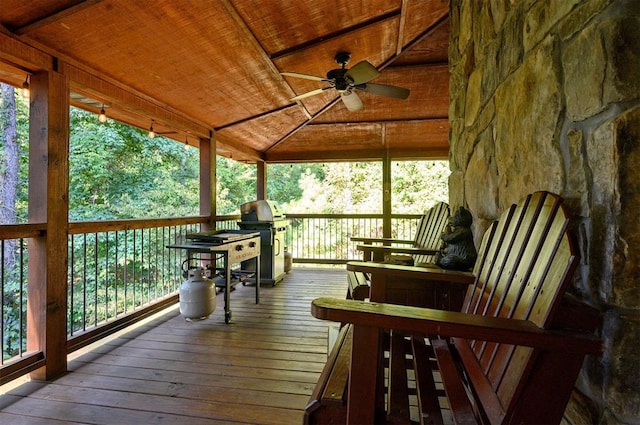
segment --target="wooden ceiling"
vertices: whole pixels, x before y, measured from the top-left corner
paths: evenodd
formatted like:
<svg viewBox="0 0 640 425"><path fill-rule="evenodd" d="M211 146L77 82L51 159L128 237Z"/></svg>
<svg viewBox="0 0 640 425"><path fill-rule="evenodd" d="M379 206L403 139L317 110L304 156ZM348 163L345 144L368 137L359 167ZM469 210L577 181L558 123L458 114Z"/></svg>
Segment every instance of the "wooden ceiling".
<svg viewBox="0 0 640 425"><path fill-rule="evenodd" d="M153 119L155 131L196 146L200 138L214 136L220 154L244 161L264 160L268 162L381 158L387 151L395 158L446 158L448 154L448 55L449 29L447 0L223 0L138 0L2 0L0 11L0 80L20 86L28 73L49 67L70 76L72 104L98 113L103 103L109 117L147 129ZM399 100L357 91L364 105L364 111L348 112L334 89L294 103L289 98L324 86L322 82L280 76L280 72L294 72L324 77L329 70L340 67L333 59L340 50L352 53L348 68L365 59L382 72L373 82L410 88L409 99Z"/></svg>

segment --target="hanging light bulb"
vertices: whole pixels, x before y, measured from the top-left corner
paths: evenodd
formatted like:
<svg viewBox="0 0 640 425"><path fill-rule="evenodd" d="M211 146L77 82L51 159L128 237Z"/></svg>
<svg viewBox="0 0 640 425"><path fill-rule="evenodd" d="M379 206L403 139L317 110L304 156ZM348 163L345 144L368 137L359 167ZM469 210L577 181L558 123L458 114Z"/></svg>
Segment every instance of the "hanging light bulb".
<svg viewBox="0 0 640 425"><path fill-rule="evenodd" d="M30 97L30 91L29 76L28 73L22 85L22 95L25 99L29 99Z"/></svg>
<svg viewBox="0 0 640 425"><path fill-rule="evenodd" d="M108 120L107 119L106 113L104 108L104 104L103 103L98 119L100 123L104 123Z"/></svg>
<svg viewBox="0 0 640 425"><path fill-rule="evenodd" d="M151 124L149 130L148 137L153 139L154 138L156 134L153 128L153 126L154 120L151 120Z"/></svg>

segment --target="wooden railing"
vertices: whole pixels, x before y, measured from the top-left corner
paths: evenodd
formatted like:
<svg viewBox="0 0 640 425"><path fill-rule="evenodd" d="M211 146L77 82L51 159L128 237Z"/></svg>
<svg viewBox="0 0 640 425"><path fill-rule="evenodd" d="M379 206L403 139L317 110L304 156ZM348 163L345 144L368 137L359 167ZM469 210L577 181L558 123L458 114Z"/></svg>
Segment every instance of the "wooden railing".
<svg viewBox="0 0 640 425"><path fill-rule="evenodd" d="M68 242L67 305L67 353L71 352L100 339L177 301L178 288L184 279L181 267L187 253L165 248L170 244L182 241L186 233L202 230L208 221L207 216L184 218L105 221L69 223ZM1 304L0 313L0 384L27 373L44 364L45 360L42 352L27 351L27 332L26 317L28 297L28 243L30 239L45 237L45 224L0 225L0 241L2 245L2 259L0 273ZM376 214L287 214L289 224L286 235L286 245L295 263L338 264L360 258L354 243L349 240L353 236L382 236L382 215ZM392 220L392 237L411 240L420 215L395 215ZM240 215L217 216L216 229L236 229Z"/></svg>
<svg viewBox="0 0 640 425"><path fill-rule="evenodd" d="M0 384L25 374L44 364L44 356L42 351L27 351L27 335L28 247L31 241L45 235L46 224L17 224L0 226L1 259L0 264Z"/></svg>
<svg viewBox="0 0 640 425"><path fill-rule="evenodd" d="M184 279L181 268L187 254L179 250L167 249L167 245L183 242L187 233L200 231L209 218L203 217L70 223L69 234L68 307L68 347L70 352L102 337L107 333L117 330L176 301L178 288Z"/></svg>

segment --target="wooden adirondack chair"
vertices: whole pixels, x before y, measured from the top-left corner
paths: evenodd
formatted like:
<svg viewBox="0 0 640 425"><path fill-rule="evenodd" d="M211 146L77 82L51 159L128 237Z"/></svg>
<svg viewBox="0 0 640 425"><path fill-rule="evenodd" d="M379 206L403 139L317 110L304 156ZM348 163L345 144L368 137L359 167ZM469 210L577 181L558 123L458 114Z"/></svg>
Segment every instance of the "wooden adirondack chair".
<svg viewBox="0 0 640 425"><path fill-rule="evenodd" d="M586 355L601 353L601 342L592 336L600 322L596 310L565 297L565 291L578 262L578 255L568 230L568 219L559 197L546 192L536 192L502 214L485 235L474 270L475 281L468 289L462 310L457 312L382 303L322 298L312 301L312 313L317 318L352 324L352 332L346 418L348 423L357 424L396 422L411 409L398 395L407 395L407 358L413 371L418 402L418 417L421 423L443 423L448 414L457 423L559 423ZM440 273L436 270L425 271L425 281L430 275L439 284L454 272ZM383 345L386 333L382 330L391 330L390 346ZM445 391L436 388L434 376L440 377ZM444 413L438 396L447 401ZM389 380L385 381L384 369L387 362ZM384 293L384 289L372 288L372 293ZM388 362L383 361L388 350Z"/></svg>
<svg viewBox="0 0 640 425"><path fill-rule="evenodd" d="M422 216L414 240L401 240L389 238L367 238L355 237L351 238L352 241L361 242L364 244L357 245L357 249L363 251L363 261L385 262L385 257L402 255L409 256L412 264L427 263L434 263L436 255L440 248L441 244L440 236L448 223L449 215L449 207L447 203L439 202L431 208ZM401 260L406 264L406 260Z"/></svg>
<svg viewBox="0 0 640 425"><path fill-rule="evenodd" d="M405 265L422 264L434 264L442 242L440 238L448 223L449 217L449 204L439 202L426 212L422 217L414 240L400 240L388 238L352 238L350 240L364 242L356 247L363 252L364 261L379 263L401 263ZM348 277L347 298L363 300L369 297L370 275L362 270L348 270ZM408 246L399 246L404 244Z"/></svg>

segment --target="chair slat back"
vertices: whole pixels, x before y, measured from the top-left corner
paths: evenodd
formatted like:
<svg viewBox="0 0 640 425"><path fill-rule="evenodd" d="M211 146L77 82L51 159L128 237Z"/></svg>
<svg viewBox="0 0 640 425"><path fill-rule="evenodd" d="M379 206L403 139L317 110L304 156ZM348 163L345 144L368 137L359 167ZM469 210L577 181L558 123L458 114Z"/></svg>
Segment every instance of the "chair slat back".
<svg viewBox="0 0 640 425"><path fill-rule="evenodd" d="M427 211L422 218L418 229L416 235L414 246L418 248L433 249L437 249L442 245L441 236L448 223L450 213L448 204L443 202L439 202ZM414 258L414 264L427 263L433 264L436 260L436 255L416 255Z"/></svg>
<svg viewBox="0 0 640 425"><path fill-rule="evenodd" d="M568 217L559 196L546 192L536 192L510 208L486 231L475 268L476 282L469 290L466 297L464 311L488 316L530 320L543 329L549 327L564 292L577 264L577 255L567 231ZM530 348L468 340L455 340L474 386L478 388L491 388L493 393L487 391L483 405L489 409L487 414L491 423L498 423L509 414L515 400L536 355L536 351Z"/></svg>

